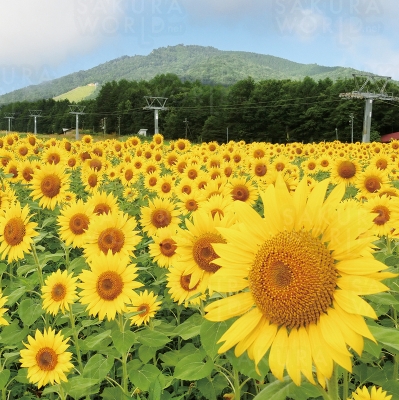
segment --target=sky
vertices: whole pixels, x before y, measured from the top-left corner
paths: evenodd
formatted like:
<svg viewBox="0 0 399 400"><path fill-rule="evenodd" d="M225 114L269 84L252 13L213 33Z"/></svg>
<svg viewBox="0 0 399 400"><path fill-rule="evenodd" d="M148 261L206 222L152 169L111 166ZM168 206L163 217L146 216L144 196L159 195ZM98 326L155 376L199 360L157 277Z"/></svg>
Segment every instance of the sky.
<svg viewBox="0 0 399 400"><path fill-rule="evenodd" d="M3 6L0 16L0 94L67 75L71 73L92 68L100 64L122 56L147 55L154 49L179 44L209 46L222 50L244 51L271 55L306 64L314 63L325 66L343 66L399 80L399 37L397 23L399 19L399 4L397 0L12 0L0 0Z"/></svg>

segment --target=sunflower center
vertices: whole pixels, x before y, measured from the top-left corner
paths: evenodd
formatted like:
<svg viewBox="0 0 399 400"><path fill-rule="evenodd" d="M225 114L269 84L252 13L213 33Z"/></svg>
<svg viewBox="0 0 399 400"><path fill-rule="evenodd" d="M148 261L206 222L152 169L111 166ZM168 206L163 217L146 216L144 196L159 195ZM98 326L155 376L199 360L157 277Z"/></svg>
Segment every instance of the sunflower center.
<svg viewBox="0 0 399 400"><path fill-rule="evenodd" d="M249 192L248 188L244 185L239 185L234 187L231 193L234 200L244 201L245 202L249 197Z"/></svg>
<svg viewBox="0 0 399 400"><path fill-rule="evenodd" d="M157 183L157 179L156 177L152 177L148 180L149 186L154 187Z"/></svg>
<svg viewBox="0 0 399 400"><path fill-rule="evenodd" d="M377 160L375 164L377 168L384 170L387 168L388 164L387 160L385 159L380 159L378 160Z"/></svg>
<svg viewBox="0 0 399 400"><path fill-rule="evenodd" d="M100 203L96 205L94 209L94 213L98 215L107 214L111 211L111 209L108 204L102 203Z"/></svg>
<svg viewBox="0 0 399 400"><path fill-rule="evenodd" d="M334 261L330 253L322 242L307 232L283 231L266 241L260 248L255 257L253 267L249 274L249 286L257 306L266 317L273 323L291 328L296 328L317 322L321 314L327 311L332 302L336 284L337 274L334 265Z"/></svg>
<svg viewBox="0 0 399 400"><path fill-rule="evenodd" d="M57 164L59 163L61 159L60 160L60 155L56 153L52 153L50 154L49 154L48 158L48 162L51 164Z"/></svg>
<svg viewBox="0 0 399 400"><path fill-rule="evenodd" d="M27 167L22 170L22 175L24 179L24 180L29 182L32 179L34 171L33 170L31 167Z"/></svg>
<svg viewBox="0 0 399 400"><path fill-rule="evenodd" d="M220 269L220 266L213 263L213 260L220 257L215 253L211 243L225 243L224 239L218 234L214 233L205 233L196 240L193 247L193 257L195 261L202 270L213 273Z"/></svg>
<svg viewBox="0 0 399 400"><path fill-rule="evenodd" d="M283 171L285 167L285 164L281 162L277 162L279 163L276 163L275 168L277 171Z"/></svg>
<svg viewBox="0 0 399 400"><path fill-rule="evenodd" d="M51 297L53 300L58 302L64 299L66 295L66 287L62 283L58 283L54 285L51 292Z"/></svg>
<svg viewBox="0 0 399 400"><path fill-rule="evenodd" d="M88 180L87 181L89 186L93 188L97 186L98 180L98 179L96 174L91 174L88 178Z"/></svg>
<svg viewBox="0 0 399 400"><path fill-rule="evenodd" d="M198 208L198 203L193 199L191 199L187 201L185 205L187 210L190 211L196 211Z"/></svg>
<svg viewBox="0 0 399 400"><path fill-rule="evenodd" d="M346 160L346 161L341 162L338 168L338 172L339 176L345 179L349 179L356 175L356 168L355 164L351 162Z"/></svg>
<svg viewBox="0 0 399 400"><path fill-rule="evenodd" d="M153 212L151 219L152 223L156 228L160 228L168 226L171 222L171 215L169 211L162 209L158 209Z"/></svg>
<svg viewBox="0 0 399 400"><path fill-rule="evenodd" d="M26 228L22 219L18 217L10 219L6 224L4 228L4 239L8 245L12 246L16 246L22 242L26 232Z"/></svg>
<svg viewBox="0 0 399 400"><path fill-rule="evenodd" d="M127 169L124 174L126 180L128 181L132 180L133 176L133 171L131 169Z"/></svg>
<svg viewBox="0 0 399 400"><path fill-rule="evenodd" d="M192 170L189 170L187 174L189 178L193 180L194 179L198 176L198 174L196 170L194 169L190 169Z"/></svg>
<svg viewBox="0 0 399 400"><path fill-rule="evenodd" d="M73 234L78 235L80 235L84 233L87 229L89 224L89 220L88 216L82 213L78 213L74 215L73 215L69 222L69 227Z"/></svg>
<svg viewBox="0 0 399 400"><path fill-rule="evenodd" d="M176 247L177 249L176 242L172 239L168 238L163 240L162 241L160 244L160 250L163 255L167 257L172 257L175 253Z"/></svg>
<svg viewBox="0 0 399 400"><path fill-rule="evenodd" d="M139 306L137 310L138 311L140 312L140 316L143 317L147 315L149 313L150 309L149 305L147 304L143 304Z"/></svg>
<svg viewBox="0 0 399 400"><path fill-rule="evenodd" d="M267 172L267 168L265 164L257 164L254 170L256 176L264 176Z"/></svg>
<svg viewBox="0 0 399 400"><path fill-rule="evenodd" d="M100 171L102 167L102 163L101 161L97 159L92 159L94 160L91 160L89 164L90 168L91 168L97 171Z"/></svg>
<svg viewBox="0 0 399 400"><path fill-rule="evenodd" d="M168 182L164 182L166 183L163 183L161 187L161 191L164 193L168 193L170 192L172 187L171 186Z"/></svg>
<svg viewBox="0 0 399 400"><path fill-rule="evenodd" d="M373 222L377 225L383 225L390 220L390 212L388 208L384 206L381 205L376 207L373 210L374 213L378 213L378 216L374 218Z"/></svg>
<svg viewBox="0 0 399 400"><path fill-rule="evenodd" d="M40 369L46 371L50 371L54 370L57 365L58 359L58 357L56 353L53 349L48 347L44 347L39 350L36 355L36 362Z"/></svg>
<svg viewBox="0 0 399 400"><path fill-rule="evenodd" d="M42 180L41 185L41 190L43 194L47 197L52 198L56 196L60 193L61 185L61 180L57 175L53 174L49 175L48 175Z"/></svg>
<svg viewBox="0 0 399 400"><path fill-rule="evenodd" d="M97 292L99 296L103 299L107 301L111 301L117 298L122 292L124 284L119 274L113 271L108 271L103 273L98 277L97 284Z"/></svg>
<svg viewBox="0 0 399 400"><path fill-rule="evenodd" d="M316 164L313 162L309 162L307 166L308 170L314 170L316 168Z"/></svg>
<svg viewBox="0 0 399 400"><path fill-rule="evenodd" d="M181 189L182 193L191 194L192 189L191 186L187 185L184 185Z"/></svg>
<svg viewBox="0 0 399 400"><path fill-rule="evenodd" d="M125 239L123 232L116 228L112 227L104 230L99 236L98 241L98 245L101 251L106 255L110 249L114 255L122 249Z"/></svg>
<svg viewBox="0 0 399 400"><path fill-rule="evenodd" d="M381 188L381 183L378 177L376 177L372 176L365 179L364 185L367 191L371 193L373 193L377 191Z"/></svg>
<svg viewBox="0 0 399 400"><path fill-rule="evenodd" d="M74 158L70 158L67 163L70 168L71 166L71 168L75 166L76 164L76 159Z"/></svg>
<svg viewBox="0 0 399 400"><path fill-rule="evenodd" d="M199 280L196 285L192 288L190 288L191 276L191 274L187 274L189 275L182 275L180 278L180 284L181 286L184 290L189 292L195 290L198 286L200 282Z"/></svg>
<svg viewBox="0 0 399 400"><path fill-rule="evenodd" d="M25 156L27 155L29 150L28 149L28 148L24 146L20 148L19 149L19 153L21 156Z"/></svg>

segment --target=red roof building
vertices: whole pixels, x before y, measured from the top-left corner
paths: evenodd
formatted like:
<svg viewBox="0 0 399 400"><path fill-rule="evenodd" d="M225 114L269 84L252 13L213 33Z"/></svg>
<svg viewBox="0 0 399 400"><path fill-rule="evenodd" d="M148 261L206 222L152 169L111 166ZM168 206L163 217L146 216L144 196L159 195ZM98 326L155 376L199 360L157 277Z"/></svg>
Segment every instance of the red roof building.
<svg viewBox="0 0 399 400"><path fill-rule="evenodd" d="M394 140L399 140L399 132L394 132L389 134L383 135L381 137L381 142L386 142L384 143L391 142L389 141L396 139Z"/></svg>

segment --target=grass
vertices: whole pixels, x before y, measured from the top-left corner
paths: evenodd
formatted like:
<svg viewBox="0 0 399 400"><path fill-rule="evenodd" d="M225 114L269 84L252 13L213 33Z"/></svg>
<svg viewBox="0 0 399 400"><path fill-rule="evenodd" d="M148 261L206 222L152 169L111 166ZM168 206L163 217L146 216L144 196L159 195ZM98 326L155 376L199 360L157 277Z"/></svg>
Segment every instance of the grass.
<svg viewBox="0 0 399 400"><path fill-rule="evenodd" d="M54 96L54 100L63 100L67 99L71 102L78 102L86 98L92 94L96 89L98 87L94 86L91 86L88 85L84 86L80 86L70 91L55 97Z"/></svg>

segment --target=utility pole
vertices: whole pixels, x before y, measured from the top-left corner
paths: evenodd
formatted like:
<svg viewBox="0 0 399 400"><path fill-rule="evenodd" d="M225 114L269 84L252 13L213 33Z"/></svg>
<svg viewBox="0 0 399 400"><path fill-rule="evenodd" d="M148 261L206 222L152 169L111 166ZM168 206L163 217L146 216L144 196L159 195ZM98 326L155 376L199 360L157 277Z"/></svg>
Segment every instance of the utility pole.
<svg viewBox="0 0 399 400"><path fill-rule="evenodd" d="M158 126L158 111L161 110L165 110L169 109L165 107L165 104L167 100L167 98L161 97L143 96L146 100L147 104L148 105L142 109L145 109L154 110L154 134L155 134L159 133Z"/></svg>
<svg viewBox="0 0 399 400"><path fill-rule="evenodd" d="M29 110L30 116L33 117L34 117L34 133L36 136L37 132L37 117L41 117L42 110Z"/></svg>
<svg viewBox="0 0 399 400"><path fill-rule="evenodd" d="M184 121L183 121L185 124L185 139L187 139L188 122L187 118L186 117Z"/></svg>
<svg viewBox="0 0 399 400"><path fill-rule="evenodd" d="M351 112L349 116L350 120L349 122L351 125L351 143L353 143L353 128L354 114L352 113Z"/></svg>
<svg viewBox="0 0 399 400"><path fill-rule="evenodd" d="M8 132L11 132L11 120L15 118L14 117L15 113L5 113L5 117L3 118L8 119Z"/></svg>
<svg viewBox="0 0 399 400"><path fill-rule="evenodd" d="M338 131L336 126L335 131L336 135L336 139L338 142Z"/></svg>
<svg viewBox="0 0 399 400"><path fill-rule="evenodd" d="M117 116L118 120L118 134L120 137L120 124L121 116L119 115Z"/></svg>
<svg viewBox="0 0 399 400"><path fill-rule="evenodd" d="M79 140L79 115L83 115L84 114L83 109L84 111L85 106L73 105L69 105L70 109L70 114L75 114L76 116L76 132L75 139L78 140Z"/></svg>
<svg viewBox="0 0 399 400"><path fill-rule="evenodd" d="M372 75L374 74L353 74L355 82L357 77L361 78L363 81L358 90L347 93L340 93L339 97L349 99L365 99L365 103L363 127L362 142L365 143L370 143L370 133L373 99L379 99L387 101L399 101L399 98L387 93L385 90L387 84L391 77ZM376 88L380 91L376 92L371 92L366 90L369 83L373 83Z"/></svg>

